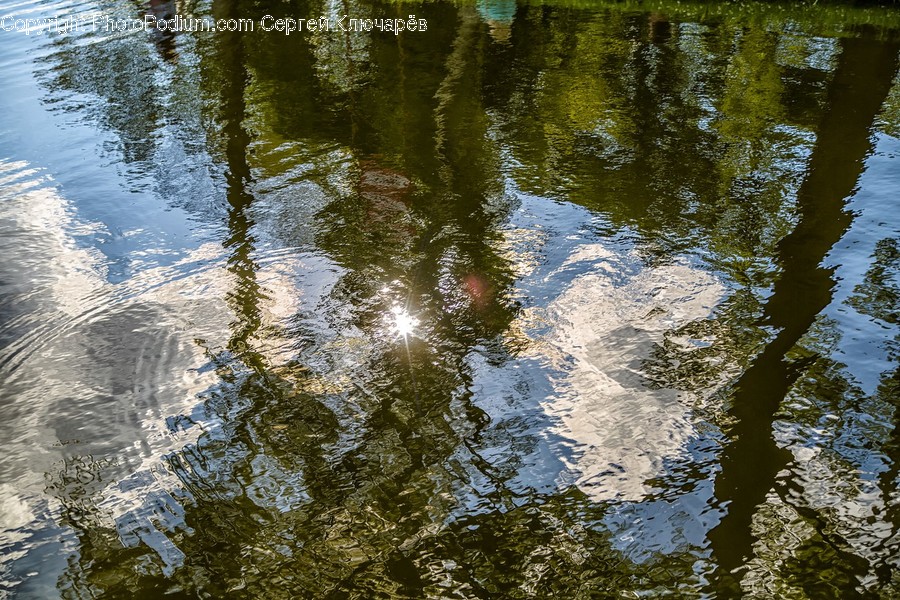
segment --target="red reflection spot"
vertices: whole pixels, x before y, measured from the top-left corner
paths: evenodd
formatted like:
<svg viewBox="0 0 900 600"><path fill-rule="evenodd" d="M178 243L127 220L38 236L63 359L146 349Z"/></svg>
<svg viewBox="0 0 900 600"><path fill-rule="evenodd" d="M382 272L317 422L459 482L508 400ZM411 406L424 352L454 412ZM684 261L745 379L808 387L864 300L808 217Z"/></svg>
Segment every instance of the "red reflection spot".
<svg viewBox="0 0 900 600"><path fill-rule="evenodd" d="M481 309L487 305L490 299L491 291L491 286L488 280L484 276L477 274L472 273L465 275L462 279L462 283L463 289L466 293L475 307Z"/></svg>

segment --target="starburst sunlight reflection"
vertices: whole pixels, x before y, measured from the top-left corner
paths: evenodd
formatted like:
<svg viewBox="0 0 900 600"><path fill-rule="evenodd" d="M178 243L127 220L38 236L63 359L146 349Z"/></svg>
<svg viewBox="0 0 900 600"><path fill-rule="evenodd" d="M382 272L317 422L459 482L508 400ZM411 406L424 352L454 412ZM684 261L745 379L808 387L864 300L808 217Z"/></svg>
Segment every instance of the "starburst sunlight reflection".
<svg viewBox="0 0 900 600"><path fill-rule="evenodd" d="M395 306L391 309L392 329L396 336L406 338L413 334L415 329L419 325L419 320L410 314L406 309L401 306Z"/></svg>

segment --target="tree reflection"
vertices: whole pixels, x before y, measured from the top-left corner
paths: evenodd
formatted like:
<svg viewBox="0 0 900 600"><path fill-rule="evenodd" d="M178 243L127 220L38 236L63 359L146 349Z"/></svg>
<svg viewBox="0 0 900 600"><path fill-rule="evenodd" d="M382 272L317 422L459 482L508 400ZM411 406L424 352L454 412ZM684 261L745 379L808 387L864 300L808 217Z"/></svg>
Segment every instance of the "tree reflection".
<svg viewBox="0 0 900 600"><path fill-rule="evenodd" d="M750 556L753 537L750 530L750 521L756 509L773 486L777 475L790 461L790 453L776 445L770 431L775 413L788 390L806 366L801 362L793 364L785 360L787 353L809 329L816 317L831 301L832 270L821 265L827 252L844 234L853 217L842 209L864 168L864 160L871 151L870 130L896 72L898 45L880 43L863 38L841 40L842 51L832 81L828 109L817 132L816 143L804 181L798 192L799 221L794 230L779 243L779 261L783 270L765 307L765 322L777 328L778 333L736 383L731 410L738 422L729 430L730 442L725 449L716 485L718 501L727 506L727 514L709 536L718 568L717 593L737 597L741 592L732 576ZM851 572L859 576L859 561L855 560Z"/></svg>
<svg viewBox="0 0 900 600"><path fill-rule="evenodd" d="M70 525L79 532L80 551L59 586L65 594L194 593L216 596L281 597L291 592L328 596L599 597L632 593L695 592L706 576L709 592L724 597L742 594L740 579L761 542L757 524L782 507L813 529L783 566L785 581L811 596L828 593L811 581L821 555L835 567L833 586L851 590L872 568L811 503L795 502L803 487L778 480L794 458L773 436L777 411L805 373L843 398L855 393L820 356L795 358L832 296L834 273L821 262L853 220L844 209L871 151L870 130L896 72L897 46L860 31L841 39L835 67L809 66L804 49L784 58L787 33L740 22L682 23L667 13L598 12L549 5L374 5L346 0L341 11L399 17L412 12L443 24L424 35L331 36L219 35L179 47L179 62L197 60L201 100L195 120L206 124L206 150L223 173L224 223L227 341L206 351L219 382L203 392L195 414L173 417L174 428L215 424L164 461L179 483L156 501L156 529L143 535L91 521L98 508L76 484L82 465L68 463L55 483ZM548 307L574 287L568 282L538 298L518 298L521 255L508 247L509 227L523 194L587 207L597 220L539 222L561 239L603 240L610 230L634 237L641 268L652 274L683 254L700 255L734 290L711 317L660 327L660 342L638 343L643 358L628 364L633 403L652 408L651 393L663 388L691 426L684 455L660 457L667 471L629 496L591 497L571 481L555 450L578 445L555 432L541 402L561 393L553 371L537 359L529 364L511 341L528 301ZM610 523L620 511L685 507L717 468L713 504L723 515L711 532L692 521L691 540L665 545L660 531L630 545L612 536ZM853 304L889 323L896 321L896 294L886 274L896 265L896 243L884 239ZM215 18L326 14L327 3L219 0L211 6ZM107 122L122 140L136 139L133 161L151 161L154 114L144 124ZM891 463L880 481L886 516L896 532L897 427L883 449ZM280 288L265 283L266 253L274 247L302 263ZM556 277L580 277L583 295L603 291L552 249L533 251L533 262L556 261ZM70 76L80 50L59 56L53 88L81 90ZM93 92L137 105L134 89L91 82ZM270 318L265 307L278 298L294 298L298 307L288 319ZM549 389L548 398L530 396L542 390L509 374L521 366ZM484 399L513 407L493 423ZM178 549L179 560L160 563L158 544ZM478 373L498 374L490 391L479 390ZM881 395L894 398L893 375L885 375ZM545 480L527 478L536 461ZM728 412L709 401L729 396ZM150 113L159 94L146 91ZM159 48L171 60L174 41Z"/></svg>

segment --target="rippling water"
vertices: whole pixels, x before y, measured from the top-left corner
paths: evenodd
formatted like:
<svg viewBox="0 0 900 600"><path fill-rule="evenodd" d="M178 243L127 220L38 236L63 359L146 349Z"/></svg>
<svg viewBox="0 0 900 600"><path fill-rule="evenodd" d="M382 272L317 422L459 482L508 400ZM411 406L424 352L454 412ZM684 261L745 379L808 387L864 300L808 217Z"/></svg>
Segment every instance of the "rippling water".
<svg viewBox="0 0 900 600"><path fill-rule="evenodd" d="M210 32L0 32L0 576L0 597L452 597L467 598L630 597L887 598L900 596L900 394L897 365L900 316L900 10L840 5L532 2L393 3L214 0L60 2L25 0L0 3L0 18L143 18L147 13L259 19L264 16L425 18L426 32Z"/></svg>

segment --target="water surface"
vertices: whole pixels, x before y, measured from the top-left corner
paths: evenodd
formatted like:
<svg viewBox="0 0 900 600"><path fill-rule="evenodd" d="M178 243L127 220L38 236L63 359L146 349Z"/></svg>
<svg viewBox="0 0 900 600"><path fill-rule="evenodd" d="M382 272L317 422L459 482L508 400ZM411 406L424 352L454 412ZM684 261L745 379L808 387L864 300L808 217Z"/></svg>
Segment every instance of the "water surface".
<svg viewBox="0 0 900 600"><path fill-rule="evenodd" d="M410 3L217 0L166 2L24 0L0 4L0 17L194 15L218 18L331 17L428 19L426 32L183 33L82 31L36 35L0 30L0 536L0 597L466 598L633 597L888 598L900 596L900 392L897 366L900 312L900 42L898 10L842 6L470 2Z"/></svg>

